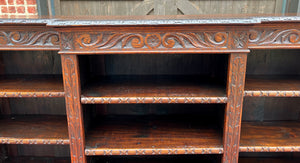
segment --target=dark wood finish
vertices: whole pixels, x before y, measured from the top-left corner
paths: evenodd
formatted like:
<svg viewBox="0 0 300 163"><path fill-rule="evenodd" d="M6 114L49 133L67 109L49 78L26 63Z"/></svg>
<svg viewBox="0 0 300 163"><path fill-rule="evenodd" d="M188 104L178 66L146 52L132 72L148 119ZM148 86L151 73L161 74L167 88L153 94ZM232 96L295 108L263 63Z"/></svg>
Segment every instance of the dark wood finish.
<svg viewBox="0 0 300 163"><path fill-rule="evenodd" d="M251 29L249 32L249 48L252 49L278 49L287 48L291 49L292 48L299 49L300 47L300 41L299 36L300 32L298 23L286 23L282 24L269 24L259 25L255 28Z"/></svg>
<svg viewBox="0 0 300 163"><path fill-rule="evenodd" d="M23 117L15 116L14 117L1 119L0 122L0 143L3 144L69 144L67 125L67 121L65 117L57 116L34 116L36 117L28 116Z"/></svg>
<svg viewBox="0 0 300 163"><path fill-rule="evenodd" d="M22 76L18 75L14 75L6 76L2 75L1 77L0 75L0 97L15 97L19 98L26 97L64 97L64 91L62 78L58 76L37 75L24 75Z"/></svg>
<svg viewBox="0 0 300 163"><path fill-rule="evenodd" d="M244 86L246 70L247 54L245 53L232 53L230 55L229 62L227 88L227 94L228 100L227 105L225 111L225 119L223 140L224 148L223 163L232 162L238 162L239 150L239 141L241 124L241 120L243 100Z"/></svg>
<svg viewBox="0 0 300 163"><path fill-rule="evenodd" d="M240 146L240 152L300 152L300 122L278 121L276 122L243 122L242 125L241 137Z"/></svg>
<svg viewBox="0 0 300 163"><path fill-rule="evenodd" d="M72 163L86 163L86 158L84 152L85 141L83 113L82 108L80 101L81 90L80 89L80 80L78 56L72 55L61 55L61 59L63 67L62 72L63 70L64 85L65 93L66 107L68 122L68 126L70 143L70 147L71 157Z"/></svg>
<svg viewBox="0 0 300 163"><path fill-rule="evenodd" d="M247 76L245 86L245 96L252 96L257 97L255 96L262 97L299 97L300 95L300 77L298 76L266 76L260 75L258 76Z"/></svg>
<svg viewBox="0 0 300 163"><path fill-rule="evenodd" d="M111 76L109 77L103 77L99 79L96 79L89 83L86 89L84 89L81 98L81 102L85 104L93 104L98 103L102 104L127 103L226 103L227 99L225 91L226 87L222 87L222 83L218 83L218 81L208 80L207 77L179 76Z"/></svg>
<svg viewBox="0 0 300 163"><path fill-rule="evenodd" d="M111 118L100 118L101 121L87 132L85 155L159 155L182 154L223 154L222 135L222 129L217 127L216 125L211 125L214 123L208 121L202 122L196 117L187 116L181 117L139 117L133 116L129 117Z"/></svg>
<svg viewBox="0 0 300 163"><path fill-rule="evenodd" d="M0 49L3 50L59 50L59 36L57 31L56 31L51 28L47 28L44 26L26 26L26 28L20 27L21 26L3 27L4 26L0 27Z"/></svg>
<svg viewBox="0 0 300 163"><path fill-rule="evenodd" d="M127 27L126 29L117 27L105 28L92 28L89 30L78 28L71 31L66 29L62 29L61 38L61 49L60 54L95 54L136 53L154 53L158 54L165 53L212 53L249 52L246 48L247 44L247 28L243 27L229 26L223 27L217 26L212 30L207 25L200 28L197 26L191 26L187 27L159 27L155 28L143 27ZM91 29L94 32L90 32Z"/></svg>
<svg viewBox="0 0 300 163"><path fill-rule="evenodd" d="M262 126L241 124L242 105L244 96L258 96L289 97L300 96L297 88L299 83L297 77L290 79L281 76L277 80L258 78L253 79L249 78L245 87L245 78L247 54L251 49L279 49L296 49L300 48L299 16L278 16L270 15L274 17L240 16L227 16L203 17L199 16L133 17L97 17L88 19L79 17L71 18L50 18L12 19L4 18L0 19L0 50L60 50L64 83L64 92L57 80L29 77L20 79L0 80L2 91L1 97L61 97L65 96L71 157L72 163L87 162L87 155L119 155L188 154L219 154L223 156L222 163L238 163L239 151L246 152L260 151L271 152L281 151L290 152L299 150L297 145L298 127L298 122L280 123L271 127L265 124L274 122L264 122ZM164 53L170 55L177 53L184 55L188 53L194 54L205 53L209 55L215 53L229 54L227 85L223 87L210 81L206 85L202 77L200 80L184 78L192 82L187 82L176 79L169 81L160 80L148 82L140 79L135 81L128 80L122 81L118 79L107 80L96 80L90 83L84 78L91 75L89 71L83 71L82 80L85 85L81 86L78 55L107 54L134 54L137 53L148 55ZM221 130L212 130L207 123L198 130L189 127L198 124L194 123L188 125L181 120L168 122L163 121L151 122L156 125L157 129L134 122L120 121L105 122L93 128L85 135L83 108L81 103L88 104L144 103L226 103L223 136ZM31 124L24 127L13 122L10 128L13 132L8 133L23 136L27 135L18 133L27 127L41 124ZM240 144L240 131L241 125L245 131L257 132L245 139L242 132L242 139ZM32 140L39 140L39 135L32 132ZM1 73L7 77L4 64L1 68ZM7 114L12 113L6 108L0 111ZM260 141L262 145L252 144L253 140ZM132 133L144 133L141 137L132 135ZM22 144L30 144L29 140L25 138ZM17 149L13 147L7 151L14 153ZM19 139L11 138L12 142L19 143ZM156 139L163 139L174 140L161 142ZM3 101L3 106L8 107L8 102ZM41 141L34 141L38 144L48 143ZM292 134L293 139L286 139ZM280 129L286 130L283 134ZM107 64L103 59L101 63ZM10 127L3 124L2 127ZM185 135L186 131L191 135ZM49 144L55 144L51 140ZM262 144L269 141L269 144ZM269 132L264 134L264 130Z"/></svg>

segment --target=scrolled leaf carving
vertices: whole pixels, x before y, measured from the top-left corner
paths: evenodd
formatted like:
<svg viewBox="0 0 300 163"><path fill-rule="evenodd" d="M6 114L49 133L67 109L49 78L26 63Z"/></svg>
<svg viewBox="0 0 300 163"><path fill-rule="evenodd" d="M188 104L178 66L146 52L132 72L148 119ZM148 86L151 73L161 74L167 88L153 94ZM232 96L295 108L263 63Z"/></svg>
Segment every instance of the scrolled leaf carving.
<svg viewBox="0 0 300 163"><path fill-rule="evenodd" d="M55 31L0 31L0 46L58 46L59 44L59 37L57 32Z"/></svg>
<svg viewBox="0 0 300 163"><path fill-rule="evenodd" d="M209 48L213 49L218 48L226 48L228 43L228 32L176 32L154 33L126 33L104 32L96 32L94 33L82 33L76 34L75 45L75 49L79 50L94 49L164 49L177 48L175 49L188 48L205 49Z"/></svg>
<svg viewBox="0 0 300 163"><path fill-rule="evenodd" d="M286 44L299 44L300 42L300 30L296 29L287 29L283 30L275 29L265 29L261 30L250 30L249 37L249 44L252 45L267 45Z"/></svg>

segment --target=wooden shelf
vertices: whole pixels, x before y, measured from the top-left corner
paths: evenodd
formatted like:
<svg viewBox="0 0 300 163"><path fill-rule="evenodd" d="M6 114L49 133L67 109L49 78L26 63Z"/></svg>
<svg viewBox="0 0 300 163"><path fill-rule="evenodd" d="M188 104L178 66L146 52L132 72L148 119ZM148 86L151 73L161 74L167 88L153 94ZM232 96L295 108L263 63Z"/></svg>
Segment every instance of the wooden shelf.
<svg viewBox="0 0 300 163"><path fill-rule="evenodd" d="M240 146L240 152L300 152L300 122L286 121L278 122L246 122L242 123L241 135Z"/></svg>
<svg viewBox="0 0 300 163"><path fill-rule="evenodd" d="M87 132L85 155L155 155L178 154L219 154L223 153L222 136L222 129L217 127L217 125L210 125L209 121L203 122L199 122L199 117L181 116L183 117L167 117L165 116L159 117L128 116L126 117L104 118Z"/></svg>
<svg viewBox="0 0 300 163"><path fill-rule="evenodd" d="M66 117L62 116L15 116L17 117L5 118L0 119L0 143L3 144L69 144L67 121Z"/></svg>
<svg viewBox="0 0 300 163"><path fill-rule="evenodd" d="M89 83L87 88L83 90L81 101L84 104L89 104L100 103L104 104L111 103L227 103L226 90L226 86L222 87L222 84L212 80L207 80L207 78L184 76L112 76L107 77L103 77L102 79L96 79Z"/></svg>
<svg viewBox="0 0 300 163"><path fill-rule="evenodd" d="M0 76L0 97L18 97L16 98L23 97L64 97L64 91L62 78L58 76L50 75L10 75L8 76Z"/></svg>
<svg viewBox="0 0 300 163"><path fill-rule="evenodd" d="M239 163L299 163L300 161L300 159L288 158L240 158L239 161Z"/></svg>
<svg viewBox="0 0 300 163"><path fill-rule="evenodd" d="M47 156L47 158L37 157L17 157L15 158L9 158L9 159L4 161L4 163L69 163L70 161L70 159L68 158L58 158L52 157L48 158Z"/></svg>
<svg viewBox="0 0 300 163"><path fill-rule="evenodd" d="M245 96L257 96L276 97L300 97L300 77L298 76L247 76L245 86Z"/></svg>

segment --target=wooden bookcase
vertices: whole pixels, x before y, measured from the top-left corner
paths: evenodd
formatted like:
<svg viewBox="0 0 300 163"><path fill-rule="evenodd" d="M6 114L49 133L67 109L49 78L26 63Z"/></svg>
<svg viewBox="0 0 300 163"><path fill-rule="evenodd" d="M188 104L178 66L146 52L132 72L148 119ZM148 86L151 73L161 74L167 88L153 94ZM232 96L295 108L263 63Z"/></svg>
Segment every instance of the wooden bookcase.
<svg viewBox="0 0 300 163"><path fill-rule="evenodd" d="M219 17L208 19L193 16L173 17L116 17L62 18L0 19L1 76L0 80L1 114L0 124L1 162L72 162L76 163L95 162L178 162L186 161L197 162L247 163L252 162L298 162L300 149L300 131L298 99L300 95L300 68L298 64L300 43L300 20L298 16L282 17L251 17L243 18ZM38 154L44 150L46 154ZM32 146L36 147L29 152Z"/></svg>

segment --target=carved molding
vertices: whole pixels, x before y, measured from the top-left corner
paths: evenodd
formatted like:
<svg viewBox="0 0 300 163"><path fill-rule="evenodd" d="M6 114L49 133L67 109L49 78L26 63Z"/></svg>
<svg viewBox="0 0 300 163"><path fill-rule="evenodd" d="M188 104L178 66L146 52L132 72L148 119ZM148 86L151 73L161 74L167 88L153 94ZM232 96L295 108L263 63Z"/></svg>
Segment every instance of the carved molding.
<svg viewBox="0 0 300 163"><path fill-rule="evenodd" d="M59 49L59 37L58 32L50 30L48 31L39 30L29 31L31 30L25 31L21 31L15 30L17 31L0 31L0 48L3 47L9 47L18 48L18 47L22 48L27 47L32 47L34 50L34 47L56 48Z"/></svg>
<svg viewBox="0 0 300 163"><path fill-rule="evenodd" d="M244 92L244 96L259 97L300 97L300 91L249 91L245 90Z"/></svg>
<svg viewBox="0 0 300 163"><path fill-rule="evenodd" d="M60 140L56 139L25 139L9 138L1 138L0 136L0 144L38 144L42 145L43 144L49 144L56 145L56 144L60 145L69 144L69 139L58 139Z"/></svg>
<svg viewBox="0 0 300 163"><path fill-rule="evenodd" d="M64 97L65 95L65 93L63 92L0 92L0 97L13 97L17 98L32 97Z"/></svg>
<svg viewBox="0 0 300 163"><path fill-rule="evenodd" d="M128 103L226 103L227 101L227 97L102 97L86 97L82 96L80 101L84 104L109 104Z"/></svg>
<svg viewBox="0 0 300 163"><path fill-rule="evenodd" d="M266 28L262 29L251 29L249 32L249 46L268 46L293 45L300 44L300 30L298 29L273 29Z"/></svg>
<svg viewBox="0 0 300 163"><path fill-rule="evenodd" d="M262 146L255 146L251 147L240 147L240 152L300 152L300 146L294 146L278 147Z"/></svg>
<svg viewBox="0 0 300 163"><path fill-rule="evenodd" d="M154 148L156 149L85 149L85 154L89 156L90 155L163 155L190 154L222 154L223 152L223 148L193 148L181 149L183 148L178 149L174 148L175 149L160 149Z"/></svg>
<svg viewBox="0 0 300 163"><path fill-rule="evenodd" d="M74 50L82 51L87 50L106 50L111 49L134 50L139 49L137 50L170 49L226 49L228 45L228 40L229 32L175 32L153 33L132 33L100 32L95 32L83 33L77 32L79 33L74 34L74 40L75 44ZM62 41L63 41L62 45L68 44L64 41L73 41L70 39L64 39L63 37ZM73 48L67 48L63 46L64 50L69 50ZM62 36L66 37L64 33Z"/></svg>

